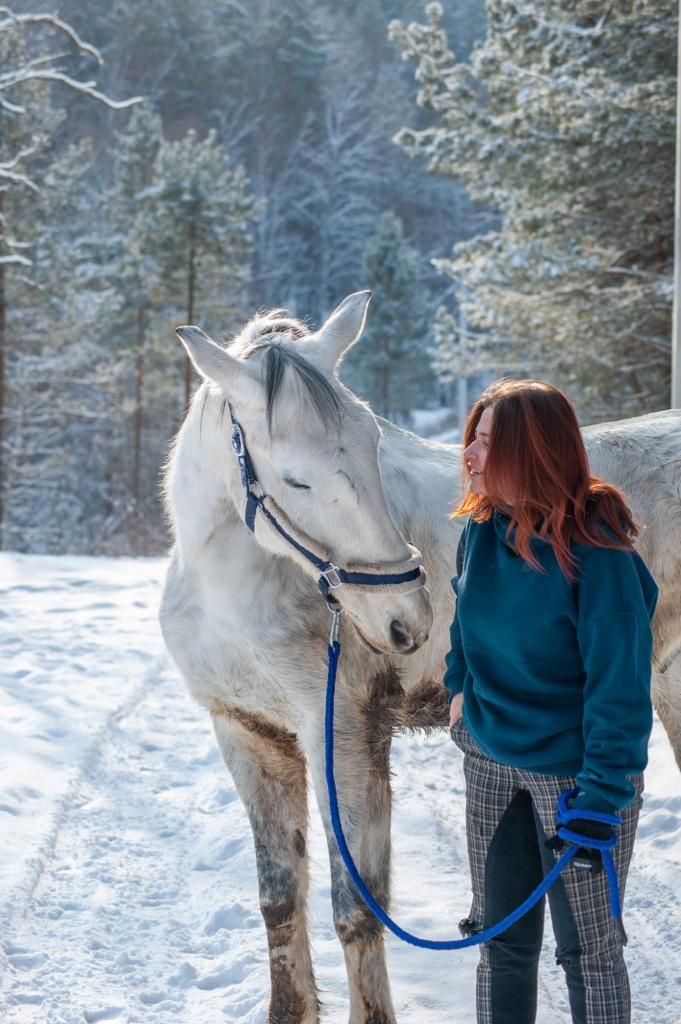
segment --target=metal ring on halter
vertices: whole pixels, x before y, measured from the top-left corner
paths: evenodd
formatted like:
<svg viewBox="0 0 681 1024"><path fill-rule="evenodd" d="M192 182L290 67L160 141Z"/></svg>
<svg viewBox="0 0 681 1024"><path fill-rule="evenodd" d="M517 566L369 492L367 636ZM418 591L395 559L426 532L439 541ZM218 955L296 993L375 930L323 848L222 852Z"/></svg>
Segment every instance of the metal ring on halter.
<svg viewBox="0 0 681 1024"><path fill-rule="evenodd" d="M330 589L335 589L344 584L340 576L340 568L334 563L330 563L328 568L320 572L320 576L325 579Z"/></svg>

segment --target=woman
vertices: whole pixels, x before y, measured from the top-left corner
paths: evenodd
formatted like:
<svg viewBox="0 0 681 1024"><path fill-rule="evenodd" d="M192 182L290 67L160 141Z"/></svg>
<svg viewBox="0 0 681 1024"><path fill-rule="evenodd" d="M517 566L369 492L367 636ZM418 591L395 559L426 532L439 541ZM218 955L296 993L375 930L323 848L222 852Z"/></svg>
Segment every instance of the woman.
<svg viewBox="0 0 681 1024"><path fill-rule="evenodd" d="M464 468L469 490L452 515L470 514L460 541L454 585L457 601L444 682L451 694L450 723L453 740L463 752L467 796L467 833L473 894L471 914L460 926L465 935L496 923L523 901L554 864L561 841L555 839L556 804L562 790L579 787L572 808L621 815L615 861L623 894L638 816L652 719L650 688L652 638L650 625L658 589L631 541L639 534L620 491L591 474L574 410L562 391L544 382L500 380L485 391L472 410L465 429ZM573 1024L625 1024L630 1021L629 985L623 958L624 930L610 912L607 879L600 857L587 843L612 834L606 823L578 819L570 825L586 842L548 895L559 960L566 974ZM533 1024L536 1015L537 975L544 918L543 902L498 938L482 945L477 977L477 1024Z"/></svg>

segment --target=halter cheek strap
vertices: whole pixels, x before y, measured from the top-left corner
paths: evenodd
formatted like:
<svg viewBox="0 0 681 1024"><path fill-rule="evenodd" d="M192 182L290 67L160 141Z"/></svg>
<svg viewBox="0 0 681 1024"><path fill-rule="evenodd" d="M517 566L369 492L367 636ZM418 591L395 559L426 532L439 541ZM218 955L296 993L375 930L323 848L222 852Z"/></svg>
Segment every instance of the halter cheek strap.
<svg viewBox="0 0 681 1024"><path fill-rule="evenodd" d="M287 553L307 572L315 576L321 593L329 601L334 600L333 592L341 586L347 586L359 591L372 591L390 588L391 592L410 592L425 585L426 574L420 563L421 553L409 544L410 558L398 563L372 563L364 564L350 563L343 568L332 562L329 552L292 523L273 499L264 493L255 475L241 426L236 419L230 402L229 408L232 425L231 437L232 447L238 461L243 492L242 517L246 525L257 538L283 540L287 546Z"/></svg>

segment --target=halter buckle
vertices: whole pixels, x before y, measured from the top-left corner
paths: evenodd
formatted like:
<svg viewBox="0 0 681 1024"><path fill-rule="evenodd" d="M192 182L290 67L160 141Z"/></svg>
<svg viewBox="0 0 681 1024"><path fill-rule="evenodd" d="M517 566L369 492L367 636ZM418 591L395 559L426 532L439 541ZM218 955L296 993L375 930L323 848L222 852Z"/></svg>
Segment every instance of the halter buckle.
<svg viewBox="0 0 681 1024"><path fill-rule="evenodd" d="M320 576L325 580L328 585L329 589L334 589L342 585L343 581L340 576L340 568L333 563L330 563L328 568L321 571Z"/></svg>
<svg viewBox="0 0 681 1024"><path fill-rule="evenodd" d="M234 452L240 458L245 455L245 444L242 432L239 424L234 421L231 434L231 441Z"/></svg>

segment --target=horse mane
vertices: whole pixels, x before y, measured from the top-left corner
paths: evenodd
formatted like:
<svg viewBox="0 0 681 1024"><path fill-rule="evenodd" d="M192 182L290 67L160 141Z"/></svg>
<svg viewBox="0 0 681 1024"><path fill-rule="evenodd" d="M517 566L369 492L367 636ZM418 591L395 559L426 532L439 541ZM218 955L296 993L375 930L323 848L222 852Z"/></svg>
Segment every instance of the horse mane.
<svg viewBox="0 0 681 1024"><path fill-rule="evenodd" d="M286 369L290 369L311 401L322 423L333 422L340 430L342 410L341 398L326 377L296 349L286 343L310 336L312 332L303 322L286 316L286 310L276 309L255 316L229 344L230 353L244 360L258 352L264 352L263 377L266 394L266 409L268 428L271 434L274 407L282 388Z"/></svg>

